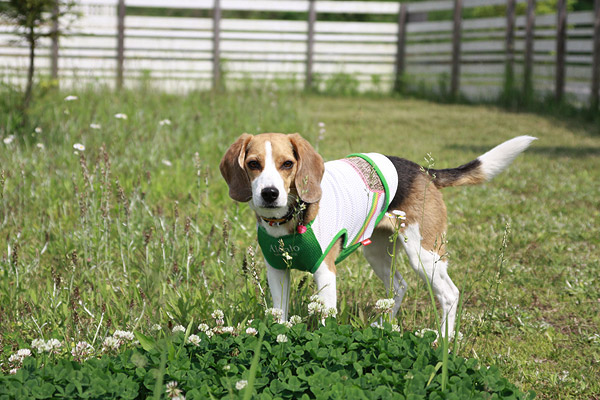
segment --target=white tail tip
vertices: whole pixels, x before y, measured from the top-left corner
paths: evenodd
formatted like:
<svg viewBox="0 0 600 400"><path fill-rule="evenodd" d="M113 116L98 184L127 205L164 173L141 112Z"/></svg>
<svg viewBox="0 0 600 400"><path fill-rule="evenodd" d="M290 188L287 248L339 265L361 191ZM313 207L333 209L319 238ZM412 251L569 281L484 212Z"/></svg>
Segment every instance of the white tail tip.
<svg viewBox="0 0 600 400"><path fill-rule="evenodd" d="M504 170L515 159L517 155L524 151L533 141L538 139L536 137L528 136L518 136L503 143L495 147L478 158L481 163L481 168L485 176L486 180L490 180Z"/></svg>

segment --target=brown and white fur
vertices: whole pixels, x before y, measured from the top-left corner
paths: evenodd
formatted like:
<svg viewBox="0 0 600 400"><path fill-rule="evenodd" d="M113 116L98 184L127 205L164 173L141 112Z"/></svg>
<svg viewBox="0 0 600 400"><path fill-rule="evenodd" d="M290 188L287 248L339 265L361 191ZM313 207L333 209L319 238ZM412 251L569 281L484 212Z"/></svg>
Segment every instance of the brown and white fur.
<svg viewBox="0 0 600 400"><path fill-rule="evenodd" d="M324 161L310 144L298 134L267 133L258 135L242 134L226 152L220 164L220 170L229 187L229 194L235 201L246 202L255 211L258 221L271 236L278 237L292 233L299 223L306 225L317 216L321 194L320 182L324 172ZM520 136L504 142L471 162L452 169L427 170L408 160L389 156L398 173L398 189L387 211L400 210L406 213L405 227L400 230L405 239L400 241L406 252L411 266L422 279L429 282L442 309L442 331L453 335L459 291L448 275L445 255L446 209L440 189L445 187L477 184L489 180L506 168L518 154L525 150L535 138L528 136ZM408 286L398 270L390 280L392 262L389 238L394 227L392 219L384 216L371 237L372 244L363 247L364 255L376 274L383 282L388 291L392 280L395 303L392 314L396 315ZM318 292L327 309L336 307L336 260L342 245L340 238L314 274ZM267 264L267 277L273 300L273 307L283 309L283 318L287 320L290 271L276 269ZM300 221L296 218L280 224L270 224L263 219L276 219L285 217L297 203L299 198L308 205Z"/></svg>

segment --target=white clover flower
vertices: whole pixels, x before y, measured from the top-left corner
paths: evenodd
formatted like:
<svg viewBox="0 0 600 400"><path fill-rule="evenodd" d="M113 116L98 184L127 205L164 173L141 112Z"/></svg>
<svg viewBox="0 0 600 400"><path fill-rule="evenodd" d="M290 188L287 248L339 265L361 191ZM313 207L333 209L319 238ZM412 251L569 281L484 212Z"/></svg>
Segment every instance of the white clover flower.
<svg viewBox="0 0 600 400"><path fill-rule="evenodd" d="M22 358L17 354L13 354L9 357L8 361L12 364L19 364L22 362Z"/></svg>
<svg viewBox="0 0 600 400"><path fill-rule="evenodd" d="M312 302L316 302L322 304L320 305L324 305L324 301L323 298L316 294L310 297L310 301Z"/></svg>
<svg viewBox="0 0 600 400"><path fill-rule="evenodd" d="M38 143L37 142L36 147L43 150L45 147L43 143Z"/></svg>
<svg viewBox="0 0 600 400"><path fill-rule="evenodd" d="M93 347L88 343L84 341L79 341L76 345L71 351L72 356L73 356L76 361L80 361L85 360L90 357L92 352L93 352Z"/></svg>
<svg viewBox="0 0 600 400"><path fill-rule="evenodd" d="M6 145L10 144L14 141L15 137L14 135L9 135L9 136L3 139L3 141Z"/></svg>
<svg viewBox="0 0 600 400"><path fill-rule="evenodd" d="M325 123L323 122L318 122L318 126L319 128L323 128L325 127Z"/></svg>
<svg viewBox="0 0 600 400"><path fill-rule="evenodd" d="M228 365L223 366L223 370L225 371L229 371L231 369L231 365L227 364Z"/></svg>
<svg viewBox="0 0 600 400"><path fill-rule="evenodd" d="M98 130L101 129L101 125L100 124L92 123L90 125L91 130L92 129Z"/></svg>
<svg viewBox="0 0 600 400"><path fill-rule="evenodd" d="M220 309L215 309L211 314L212 318L216 319L214 320L219 320L224 319L224 314L222 310Z"/></svg>
<svg viewBox="0 0 600 400"><path fill-rule="evenodd" d="M65 97L64 101L68 101L66 102L78 100L78 97L74 95L67 95L69 96Z"/></svg>
<svg viewBox="0 0 600 400"><path fill-rule="evenodd" d="M181 332L185 332L186 330L186 328L181 325L176 325L172 330L173 333Z"/></svg>
<svg viewBox="0 0 600 400"><path fill-rule="evenodd" d="M265 310L265 315L269 315L273 316L275 320L280 321L284 320L283 319L283 315L284 313L282 309L278 308L269 308Z"/></svg>
<svg viewBox="0 0 600 400"><path fill-rule="evenodd" d="M251 327L247 328L245 332L246 332L246 334L255 336L258 332L257 329L253 328L254 327Z"/></svg>
<svg viewBox="0 0 600 400"><path fill-rule="evenodd" d="M126 120L128 118L126 114L122 113L118 113L114 115L115 118L120 119Z"/></svg>
<svg viewBox="0 0 600 400"><path fill-rule="evenodd" d="M334 319L337 315L337 310L335 307L331 307L325 310L324 309L323 317L327 318L328 317L334 317Z"/></svg>
<svg viewBox="0 0 600 400"><path fill-rule="evenodd" d="M31 355L31 350L29 349L20 349L17 351L17 355L22 359L23 359L26 357L32 356Z"/></svg>
<svg viewBox="0 0 600 400"><path fill-rule="evenodd" d="M208 325L204 323L202 323L198 325L198 330L202 332L206 332L210 329Z"/></svg>
<svg viewBox="0 0 600 400"><path fill-rule="evenodd" d="M121 344L121 343L117 338L113 337L106 337L103 342L103 351L108 350L118 350Z"/></svg>
<svg viewBox="0 0 600 400"><path fill-rule="evenodd" d="M222 332L224 333L228 333L233 334L235 330L236 329L232 326L226 326L222 328Z"/></svg>
<svg viewBox="0 0 600 400"><path fill-rule="evenodd" d="M19 369L20 368L14 368L10 370L9 373L10 374L12 375L16 374Z"/></svg>
<svg viewBox="0 0 600 400"><path fill-rule="evenodd" d="M379 311L382 312L390 312L393 308L395 304L395 300L392 298L388 299L381 299L377 300L375 308Z"/></svg>
<svg viewBox="0 0 600 400"><path fill-rule="evenodd" d="M43 339L35 339L31 342L31 346L37 350L37 351L42 352L45 347L46 343Z"/></svg>
<svg viewBox="0 0 600 400"><path fill-rule="evenodd" d="M324 307L322 303L318 302L312 302L308 304L308 313L309 315L320 314L323 312Z"/></svg>
<svg viewBox="0 0 600 400"><path fill-rule="evenodd" d="M175 381L171 381L166 384L166 393L168 398L174 400L185 400L185 398L183 394L183 391L177 387L178 385L179 384Z"/></svg>
<svg viewBox="0 0 600 400"><path fill-rule="evenodd" d="M286 328L290 329L289 328L293 327L293 324L289 321L285 321L282 323Z"/></svg>
<svg viewBox="0 0 600 400"><path fill-rule="evenodd" d="M161 160L162 164L167 165L165 166L171 167L172 165L172 164L169 160L165 159Z"/></svg>
<svg viewBox="0 0 600 400"><path fill-rule="evenodd" d="M58 353L61 347L62 347L62 343L58 340L53 338L53 339L48 340L46 344L49 349L48 351L55 353Z"/></svg>
<svg viewBox="0 0 600 400"><path fill-rule="evenodd" d="M135 338L134 334L132 332L128 331L117 330L113 333L113 337L114 337L122 342L126 342L126 341L130 342L134 340Z"/></svg>
<svg viewBox="0 0 600 400"><path fill-rule="evenodd" d="M40 134L43 132L42 128L38 126L38 128L37 126L34 130L35 133Z"/></svg>
<svg viewBox="0 0 600 400"><path fill-rule="evenodd" d="M401 327L397 324L392 324L392 331L395 332L401 332Z"/></svg>
<svg viewBox="0 0 600 400"><path fill-rule="evenodd" d="M214 332L211 330L206 331L205 333L209 339L213 337L214 336Z"/></svg>
<svg viewBox="0 0 600 400"><path fill-rule="evenodd" d="M171 125L171 121L169 119L166 119L159 121L159 125L162 126L168 125L167 126Z"/></svg>
<svg viewBox="0 0 600 400"><path fill-rule="evenodd" d="M420 337L424 337L424 335L428 332L434 332L436 336L436 342L439 337L439 333L435 330L427 328L424 328L418 331L415 331L415 336Z"/></svg>
<svg viewBox="0 0 600 400"><path fill-rule="evenodd" d="M75 143L73 146L73 148L79 151L83 151L85 150L85 146L83 144L79 143Z"/></svg>
<svg viewBox="0 0 600 400"><path fill-rule="evenodd" d="M153 326L152 324L151 330L155 331L159 331L163 329L162 328L160 324L154 324Z"/></svg>
<svg viewBox="0 0 600 400"><path fill-rule="evenodd" d="M236 384L235 386L238 391L243 389L247 386L248 382L247 380L239 380Z"/></svg>
<svg viewBox="0 0 600 400"><path fill-rule="evenodd" d="M288 342L288 337L284 334L281 334L277 335L276 341L279 343L284 343Z"/></svg>
<svg viewBox="0 0 600 400"><path fill-rule="evenodd" d="M192 334L187 338L187 342L188 344L192 344L198 347L201 341L200 337L194 334Z"/></svg>
<svg viewBox="0 0 600 400"><path fill-rule="evenodd" d="M302 318L301 317L297 315L294 315L290 318L290 322L293 326L294 325L298 324L302 322Z"/></svg>

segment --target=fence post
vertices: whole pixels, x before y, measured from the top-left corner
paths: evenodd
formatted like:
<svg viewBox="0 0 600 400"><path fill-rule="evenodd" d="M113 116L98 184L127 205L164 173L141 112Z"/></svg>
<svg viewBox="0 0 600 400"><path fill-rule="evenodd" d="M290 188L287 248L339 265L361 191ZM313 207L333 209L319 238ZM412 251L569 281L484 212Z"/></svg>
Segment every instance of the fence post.
<svg viewBox="0 0 600 400"><path fill-rule="evenodd" d="M406 29L407 15L407 7L406 3L401 3L399 8L398 19L397 47L396 51L395 70L394 92L402 92L404 88L404 84L405 56Z"/></svg>
<svg viewBox="0 0 600 400"><path fill-rule="evenodd" d="M453 32L452 55L451 84L450 95L452 99L457 99L459 91L461 44L461 29L462 7L462 0L454 0L454 21Z"/></svg>
<svg viewBox="0 0 600 400"><path fill-rule="evenodd" d="M54 80L58 79L58 68L59 46L59 40L58 36L59 32L59 2L56 2L53 9L52 14L51 54L51 76Z"/></svg>
<svg viewBox="0 0 600 400"><path fill-rule="evenodd" d="M600 0L595 0L595 10L593 48L593 54L592 77L590 106L593 111L598 111L600 101L599 97L600 85Z"/></svg>
<svg viewBox="0 0 600 400"><path fill-rule="evenodd" d="M305 84L305 89L308 90L312 88L313 80L313 67L314 45L314 26L316 19L315 0L309 0L308 20L307 45L306 61Z"/></svg>
<svg viewBox="0 0 600 400"><path fill-rule="evenodd" d="M524 63L524 70L523 91L526 101L530 100L533 93L533 83L532 79L533 57L534 34L535 22L535 0L528 0L526 19L525 46Z"/></svg>
<svg viewBox="0 0 600 400"><path fill-rule="evenodd" d="M556 63L555 86L555 97L557 102L563 101L565 78L565 64L566 42L566 25L567 19L566 0L558 0L557 5L557 22L556 45Z"/></svg>
<svg viewBox="0 0 600 400"><path fill-rule="evenodd" d="M124 56L125 18L125 0L118 0L117 19L118 17L117 26L117 78L116 83L117 89L121 89L123 85Z"/></svg>
<svg viewBox="0 0 600 400"><path fill-rule="evenodd" d="M212 86L213 90L219 90L221 87L220 46L220 31L221 13L220 0L214 0L213 11L213 75L212 73L213 79Z"/></svg>
<svg viewBox="0 0 600 400"><path fill-rule="evenodd" d="M506 19L506 43L505 45L506 49L505 72L505 88L504 86L505 95L511 96L514 88L514 40L515 18L515 0L507 0Z"/></svg>

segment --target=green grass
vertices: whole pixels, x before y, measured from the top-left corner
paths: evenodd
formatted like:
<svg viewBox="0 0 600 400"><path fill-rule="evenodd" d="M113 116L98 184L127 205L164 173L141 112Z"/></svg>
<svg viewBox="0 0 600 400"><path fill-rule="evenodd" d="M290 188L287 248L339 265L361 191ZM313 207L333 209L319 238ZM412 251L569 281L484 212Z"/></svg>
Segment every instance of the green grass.
<svg viewBox="0 0 600 400"><path fill-rule="evenodd" d="M35 101L26 130L20 130L11 93L3 89L0 104L0 137L18 136L11 144L0 143L0 363L36 338L58 338L72 344L84 339L96 347L116 329L137 330L151 335L154 323L166 328L209 320L213 309L223 308L228 326L264 315L263 293L270 303L262 261L256 257L260 288L249 271L252 259L245 249L257 246L252 211L230 200L218 170L220 157L237 136L244 132L300 132L316 145L326 160L363 150L397 155L422 163L429 152L437 168L459 166L512 136L527 134L541 139L492 182L477 187L445 189L449 226L450 273L465 299L458 354L498 366L508 379L525 391L533 389L541 399L592 398L600 394L600 304L598 287L600 212L600 128L577 120L507 112L488 106L442 105L419 100L382 98L333 98L257 89L220 95L200 93L178 96L162 94L148 89L118 93L102 90L80 90L75 93L46 93ZM355 254L338 266L339 322L363 326L375 315L374 302L387 294L360 254ZM399 320L404 330L434 328L435 315L425 287L403 260L399 267L409 284ZM309 297L315 290L309 275L294 272L291 313L305 316ZM511 227L501 263L502 241L508 223ZM86 150L74 155L74 143L84 143ZM320 121L326 124L324 138L318 141ZM67 94L76 94L80 99L68 103L63 100ZM115 113L126 113L127 120L114 118ZM101 129L90 129L90 123L101 124ZM158 124L168 118L172 125Z"/></svg>

